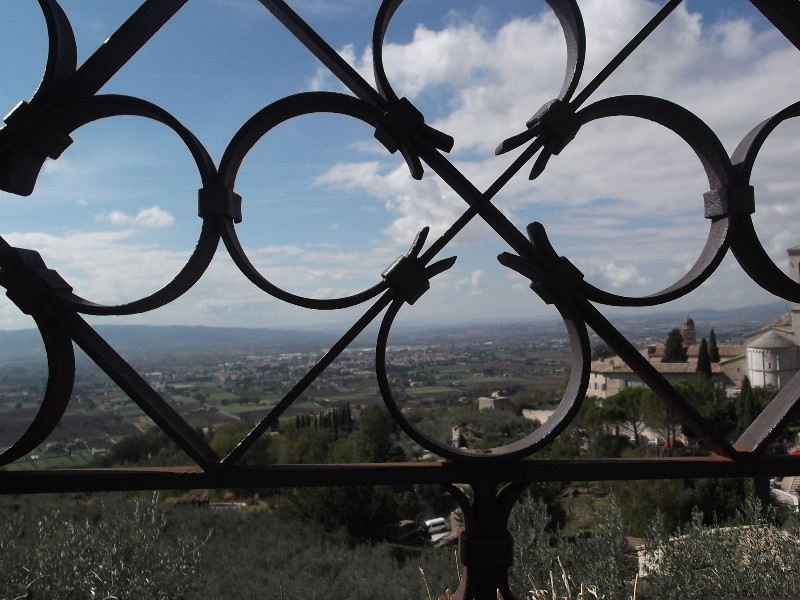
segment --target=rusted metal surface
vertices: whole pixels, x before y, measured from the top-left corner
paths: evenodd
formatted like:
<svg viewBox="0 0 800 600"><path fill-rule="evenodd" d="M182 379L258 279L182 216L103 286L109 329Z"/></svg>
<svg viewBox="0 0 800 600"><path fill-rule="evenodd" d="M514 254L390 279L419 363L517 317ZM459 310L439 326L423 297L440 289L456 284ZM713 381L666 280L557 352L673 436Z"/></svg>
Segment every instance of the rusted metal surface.
<svg viewBox="0 0 800 600"><path fill-rule="evenodd" d="M525 482L542 481L554 482L571 481L670 479L724 477L752 477L765 475L786 476L798 473L796 457L773 456L745 461L734 461L711 456L705 457L626 459L566 460L525 460L506 463L476 464L455 462L271 465L212 471L195 466L175 467L38 470L10 471L2 474L5 493L157 489L190 489L296 487L342 485L379 485L424 483L428 484Z"/></svg>
<svg viewBox="0 0 800 600"><path fill-rule="evenodd" d="M195 251L175 278L155 293L121 305L103 305L81 297L31 249L14 248L0 238L0 283L20 310L32 316L42 335L50 374L39 412L19 440L0 455L0 465L8 464L39 447L56 426L70 400L75 372L73 341L196 463L184 468L0 472L0 494L54 491L306 486L406 483L473 484L474 500L452 488L466 515L467 533L461 541L466 574L459 598L490 597L500 588L510 598L507 581L511 542L506 526L509 511L523 486L530 481L611 480L799 474L800 458L769 456L763 451L800 404L800 380L797 375L733 445L727 442L603 315L604 307L651 306L681 298L705 282L730 252L757 284L785 301L800 302L800 287L769 259L751 222L757 199L749 178L762 144L779 124L800 114L800 103L792 105L753 128L730 157L711 128L685 108L661 98L631 95L589 102L592 95L681 2L670 0L592 81L581 82L586 44L581 10L575 0L546 0L562 27L567 49L567 66L562 87L513 137L499 143L497 154L524 147L516 160L482 192L446 157L454 138L427 125L423 114L406 99L397 96L383 66L383 38L402 0L384 0L378 8L371 44L378 89L373 88L282 0L259 1L353 93L311 92L287 96L261 109L239 128L216 165L199 138L163 108L136 97L99 94L99 90L181 9L186 0L147 0L86 62L77 66L77 50L70 23L56 0L38 0L48 31L49 48L44 79L34 95L11 110L0 133L0 190L29 196L47 158L56 160L71 143L73 131L96 120L131 115L150 119L176 132L192 156L202 183L197 206L202 223ZM242 199L236 191L237 172L248 153L272 128L293 118L311 113L337 113L368 124L389 153L400 152L415 180L432 170L466 202L464 212L439 239L427 240L428 229L422 230L406 255L375 277L373 286L350 296L327 300L298 296L269 281L251 262L237 235ZM392 396L386 371L386 345L396 315L427 292L430 280L454 265L448 243L475 219L481 219L509 246L499 262L529 279L532 291L559 311L568 332L572 351L570 379L554 415L524 439L489 451L452 448L422 433L407 421ZM696 153L709 185L703 196L709 236L694 263L676 282L646 297L623 296L588 283L572 262L551 246L544 226L535 222L522 232L491 201L517 172L528 170L531 180L543 174L551 157L560 153L589 122L633 115L674 132ZM228 456L220 457L181 417L80 315L126 315L152 311L181 297L203 277L221 241L237 268L263 293L302 308L328 310L362 306L362 315ZM392 416L410 437L447 462L355 465L291 465L240 467L239 460L366 327L380 319L376 367L381 393ZM712 457L564 461L530 460L572 422L586 393L590 366L589 327L715 451ZM800 10L795 0L750 0L797 47Z"/></svg>

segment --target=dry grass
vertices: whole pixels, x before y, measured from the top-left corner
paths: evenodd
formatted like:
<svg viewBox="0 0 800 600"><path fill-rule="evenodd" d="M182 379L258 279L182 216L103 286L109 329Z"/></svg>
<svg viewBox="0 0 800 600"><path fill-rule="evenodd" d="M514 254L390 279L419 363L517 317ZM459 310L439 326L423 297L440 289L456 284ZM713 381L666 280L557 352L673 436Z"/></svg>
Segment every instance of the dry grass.
<svg viewBox="0 0 800 600"><path fill-rule="evenodd" d="M561 571L560 579L566 591L566 595L558 596L555 573L550 572L550 590L538 589L535 583L531 580L532 585L534 589L528 591L525 600L605 600L606 596L599 593L595 585L576 585L563 567L559 557L558 564ZM419 570L426 588L428 600L433 600L424 569L420 567ZM436 600L451 600L453 593L449 588L443 593ZM636 589L638 581L638 575L634 584L632 600L636 600ZM504 600L498 589L497 594L497 600ZM461 580L461 574L459 569L459 583ZM458 570L458 562L456 556L456 565Z"/></svg>

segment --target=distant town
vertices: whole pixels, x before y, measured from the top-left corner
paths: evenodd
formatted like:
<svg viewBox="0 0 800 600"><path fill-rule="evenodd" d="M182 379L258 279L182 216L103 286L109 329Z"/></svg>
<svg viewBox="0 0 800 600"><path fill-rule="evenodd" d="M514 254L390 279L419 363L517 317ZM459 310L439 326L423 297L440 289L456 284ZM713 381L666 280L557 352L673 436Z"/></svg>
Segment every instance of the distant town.
<svg viewBox="0 0 800 600"><path fill-rule="evenodd" d="M394 398L404 411L421 411L450 406L509 409L540 423L558 402L569 372L569 343L561 322L549 322L521 324L477 325L401 332L387 350L387 367ZM103 332L128 351L129 360L155 390L165 397L190 424L209 433L233 421L259 422L324 354L333 336L304 334L294 347L288 345L289 335L243 330L217 330L213 328L177 328L191 344L193 352L182 350L174 328L129 327ZM49 468L85 465L109 450L119 439L145 430L152 424L140 408L85 356L80 359L70 407L46 444L8 468ZM281 420L318 415L347 406L356 417L366 407L382 403L375 374L375 348L362 338L345 351L281 416ZM14 443L35 416L46 381L46 366L42 350L38 359L25 349L35 345L35 332L8 332L20 338L14 341L16 352L4 348L0 364L0 447ZM734 316L720 311L702 326L717 329L720 347L729 353L734 347L742 377L721 379L723 373L717 362L714 376L734 394L743 376L742 350L746 336L760 330L755 324L770 312L783 333L792 329L780 313L781 305L770 305L743 312L750 317L737 327ZM600 358L593 363L589 394L603 398L624 387L641 385L621 361L597 351ZM642 321L622 323L633 342L659 358L671 324L682 327L673 314ZM688 363L658 365L669 376L674 371L687 376L695 371L697 358L697 331L690 332ZM594 340L593 350L603 350L602 342ZM688 320L683 318L684 336Z"/></svg>
<svg viewBox="0 0 800 600"><path fill-rule="evenodd" d="M421 343L387 348L388 368L395 398L405 408L426 408L473 402L497 389L512 390L539 387L557 391L570 364L566 338L532 341L455 341L442 345ZM172 354L139 357L131 361L152 387L164 397L195 427L212 430L235 420L259 421L305 374L322 356L327 349L320 347L314 350L231 355L228 350L191 360ZM97 368L85 359L79 368L70 407L43 450L27 458L40 466L76 466L108 450L118 438L140 432L152 424L139 408ZM349 404L356 414L365 407L382 403L375 374L375 348L346 349L281 417L292 420L298 415L315 415ZM47 378L44 365L31 360L24 363L6 362L0 366L0 446L10 446L34 417Z"/></svg>

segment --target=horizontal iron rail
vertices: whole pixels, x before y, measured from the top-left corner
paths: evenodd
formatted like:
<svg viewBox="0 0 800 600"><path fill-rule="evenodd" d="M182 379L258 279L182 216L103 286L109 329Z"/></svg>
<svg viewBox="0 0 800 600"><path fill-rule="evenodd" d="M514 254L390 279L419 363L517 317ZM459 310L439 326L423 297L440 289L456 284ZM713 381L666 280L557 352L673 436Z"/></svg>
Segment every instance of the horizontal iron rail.
<svg viewBox="0 0 800 600"><path fill-rule="evenodd" d="M148 489L210 489L231 487L254 488L329 486L431 484L554 481L636 480L783 476L795 474L800 470L800 458L785 456L752 457L735 461L714 456L628 459L568 460L525 460L510 464L464 464L452 462L399 463L301 464L287 464L258 467L246 467L206 472L197 467L183 467L29 470L3 472L0 481L19 494L64 492L129 491Z"/></svg>

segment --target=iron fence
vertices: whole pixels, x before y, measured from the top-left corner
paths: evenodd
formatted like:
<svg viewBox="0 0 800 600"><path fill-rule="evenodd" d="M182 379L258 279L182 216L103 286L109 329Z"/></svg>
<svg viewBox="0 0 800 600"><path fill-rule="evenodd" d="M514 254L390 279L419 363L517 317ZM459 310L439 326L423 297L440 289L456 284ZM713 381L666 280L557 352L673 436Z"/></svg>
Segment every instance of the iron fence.
<svg viewBox="0 0 800 600"><path fill-rule="evenodd" d="M387 28L403 0L381 1L372 36L372 54L377 85L375 89L283 0L260 0L265 7L350 90L350 94L320 91L291 95L269 104L241 126L216 164L197 136L162 107L136 97L100 93L104 86L181 8L187 0L147 0L80 66L70 22L56 0L38 0L48 33L47 63L42 83L30 99L11 109L0 132L0 189L21 196L30 195L47 159L57 160L72 141L73 132L94 120L138 115L175 131L191 153L202 182L197 199L202 226L196 248L178 275L154 294L120 305L101 305L74 293L69 283L47 266L35 249L17 248L0 239L0 281L12 302L35 321L47 351L48 381L38 412L19 439L0 454L0 464L7 465L37 449L54 430L70 402L75 376L75 343L194 461L187 467L0 471L1 494L71 491L435 483L449 486L467 516L460 552L467 569L460 596L493 598L498 588L508 597L507 570L512 561L506 519L521 490L531 481L612 480L800 474L800 458L766 453L800 402L800 374L794 376L734 444L726 440L607 319L603 308L652 306L680 298L702 285L730 252L752 280L778 298L800 303L800 285L785 275L766 254L752 224L757 196L749 178L761 147L778 125L800 114L800 103L795 103L753 127L730 157L712 130L694 114L669 100L641 95L617 96L593 102L589 99L682 1L668 0L645 27L589 82L581 80L587 44L581 12L576 0L546 0L564 31L568 63L561 90L524 125L521 133L500 143L497 154L523 148L520 154L494 182L482 191L447 158L454 138L426 124L424 115L407 99L398 97L383 66L383 43ZM314 299L293 294L266 279L251 262L237 235L242 203L235 184L240 165L255 144L276 126L295 117L315 113L336 113L367 123L389 153L400 152L414 180L431 170L465 201L464 211L439 238L428 240L428 228L420 231L408 252L377 277L377 284L359 293L335 299ZM455 448L427 435L406 419L388 381L386 348L394 320L404 305L415 303L429 289L430 280L453 266L454 258L440 258L460 231L479 218L510 248L498 257L501 264L529 278L531 290L560 313L569 335L571 366L567 388L552 417L521 440L491 449ZM704 200L709 229L704 248L692 267L672 285L645 297L623 296L587 283L579 269L552 246L542 223L532 223L523 233L492 201L516 173L529 168L531 180L543 174L551 157L560 153L587 123L614 116L639 116L677 134L698 156L709 182ZM175 301L199 283L221 243L237 267L265 295L312 311L362 307L362 315L227 456L220 456L134 368L82 317L128 315L149 312ZM443 460L427 463L241 466L241 459L369 324L380 322L375 366L383 402L404 433ZM587 392L590 364L590 328L714 451L710 456L587 460L531 460L573 421ZM750 0L799 49L800 7L794 0ZM471 502L452 483L471 484L475 494Z"/></svg>

